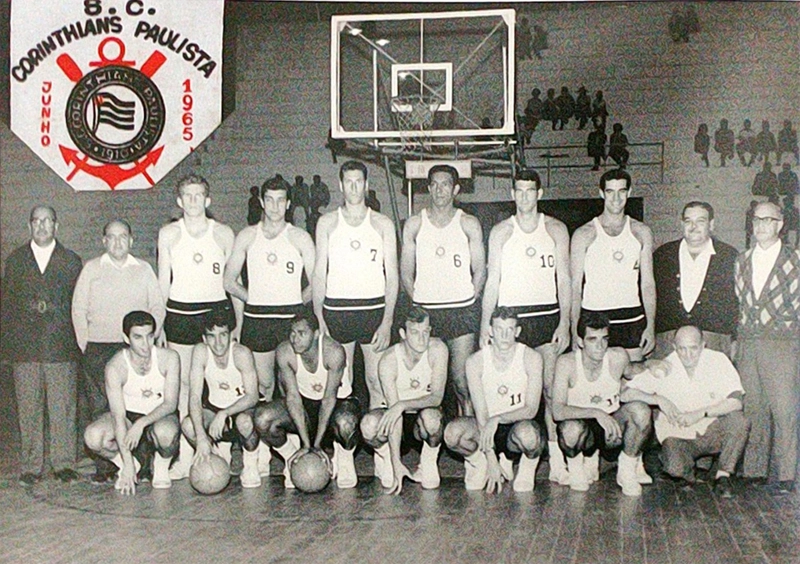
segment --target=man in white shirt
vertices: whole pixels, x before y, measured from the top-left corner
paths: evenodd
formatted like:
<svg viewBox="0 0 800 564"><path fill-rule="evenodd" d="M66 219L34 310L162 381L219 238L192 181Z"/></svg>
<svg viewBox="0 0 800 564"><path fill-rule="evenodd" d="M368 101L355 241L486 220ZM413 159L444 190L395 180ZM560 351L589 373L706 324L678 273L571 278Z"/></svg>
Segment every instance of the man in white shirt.
<svg viewBox="0 0 800 564"><path fill-rule="evenodd" d="M659 378L656 372L645 371L635 376L620 396L625 401L639 400L658 407L655 416L655 433L663 448L661 455L665 470L669 475L690 483L695 482L693 471L695 459L710 454L719 454L719 462L713 489L722 497L730 497L732 493L730 479L744 450L750 426L742 411L742 400L744 393L738 373L726 354L706 348L703 333L695 326L684 326L675 333L674 352L666 358L666 374Z"/></svg>

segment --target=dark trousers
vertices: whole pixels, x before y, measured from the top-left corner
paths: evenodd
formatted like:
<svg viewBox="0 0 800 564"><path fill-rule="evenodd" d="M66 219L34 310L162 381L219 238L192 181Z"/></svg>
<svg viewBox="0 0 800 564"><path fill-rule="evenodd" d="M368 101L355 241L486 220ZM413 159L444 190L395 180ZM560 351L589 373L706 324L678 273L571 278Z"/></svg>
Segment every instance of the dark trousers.
<svg viewBox="0 0 800 564"><path fill-rule="evenodd" d="M720 417L709 426L704 434L694 439L667 438L663 441L661 456L665 471L672 476L683 478L691 476L695 462L698 458L708 455L719 454L718 469L733 474L737 464L742 455L748 436L750 425L740 410Z"/></svg>

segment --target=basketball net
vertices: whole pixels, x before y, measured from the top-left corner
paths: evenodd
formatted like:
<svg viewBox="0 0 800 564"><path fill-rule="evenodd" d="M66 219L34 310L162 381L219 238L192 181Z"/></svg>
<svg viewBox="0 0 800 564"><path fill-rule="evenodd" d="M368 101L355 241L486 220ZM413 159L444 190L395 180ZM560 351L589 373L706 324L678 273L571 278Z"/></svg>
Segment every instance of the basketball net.
<svg viewBox="0 0 800 564"><path fill-rule="evenodd" d="M440 104L436 99L432 100L420 95L394 97L391 101L392 108L397 124L397 128L405 149L412 150L417 147L423 147L430 142L431 137L425 134L432 126L435 114Z"/></svg>

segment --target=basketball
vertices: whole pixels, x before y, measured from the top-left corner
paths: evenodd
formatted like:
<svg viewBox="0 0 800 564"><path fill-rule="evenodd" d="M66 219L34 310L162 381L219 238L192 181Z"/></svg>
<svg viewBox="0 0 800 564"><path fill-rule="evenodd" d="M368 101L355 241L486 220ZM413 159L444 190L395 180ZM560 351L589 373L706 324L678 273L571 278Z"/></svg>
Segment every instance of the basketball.
<svg viewBox="0 0 800 564"><path fill-rule="evenodd" d="M330 481L331 477L327 462L321 453L314 451L310 451L299 456L294 460L290 469L290 473L292 481L297 489L306 493L315 493L324 489Z"/></svg>
<svg viewBox="0 0 800 564"><path fill-rule="evenodd" d="M211 495L216 494L225 489L230 480L230 471L228 463L218 455L210 454L207 459L201 459L197 461L191 466L189 478L192 487L199 493L205 495Z"/></svg>

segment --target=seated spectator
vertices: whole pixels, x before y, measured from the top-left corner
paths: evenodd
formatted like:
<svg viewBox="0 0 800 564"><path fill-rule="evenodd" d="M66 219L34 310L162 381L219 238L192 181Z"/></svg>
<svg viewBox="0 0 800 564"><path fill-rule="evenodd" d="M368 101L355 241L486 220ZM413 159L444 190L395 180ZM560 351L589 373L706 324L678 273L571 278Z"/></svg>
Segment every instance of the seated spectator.
<svg viewBox="0 0 800 564"><path fill-rule="evenodd" d="M594 130L588 135L587 142L587 154L594 159L594 165L591 170L594 171L598 171L600 167L601 158L604 165L607 157L606 152L606 148L607 136L604 129L601 124L596 124Z"/></svg>
<svg viewBox="0 0 800 564"><path fill-rule="evenodd" d="M559 119L559 109L555 99L555 90L551 88L547 90L547 96L542 106L541 117L542 121L551 121L552 125L552 130L556 130Z"/></svg>
<svg viewBox="0 0 800 564"><path fill-rule="evenodd" d="M749 119L745 119L743 123L743 129L739 132L738 141L736 147L737 153L743 166L750 167L755 159L756 153L755 145L756 139L756 132L751 127L751 123ZM746 159L746 155L750 155L749 159Z"/></svg>
<svg viewBox="0 0 800 564"><path fill-rule="evenodd" d="M728 119L721 119L719 128L715 132L714 150L720 155L720 166L725 167L726 160L734 157L735 136L732 130L728 128Z"/></svg>
<svg viewBox="0 0 800 564"><path fill-rule="evenodd" d="M595 125L601 124L604 131L606 127L606 121L609 114L606 102L602 90L597 90L592 105L592 120Z"/></svg>
<svg viewBox="0 0 800 564"><path fill-rule="evenodd" d="M573 116L575 111L575 100L569 91L568 87L562 86L560 95L556 99L556 104L558 107L558 129L563 130Z"/></svg>
<svg viewBox="0 0 800 564"><path fill-rule="evenodd" d="M619 167L623 168L627 165L630 155L627 149L628 143L628 138L623 132L623 126L619 123L615 123L613 126L613 131L610 137L610 145L608 155L611 158L616 162Z"/></svg>
<svg viewBox="0 0 800 564"><path fill-rule="evenodd" d="M579 123L578 127L579 131L584 129L591 115L591 99L589 96L585 87L581 86L578 90L578 96L576 100L574 116Z"/></svg>
<svg viewBox="0 0 800 564"><path fill-rule="evenodd" d="M773 152L777 153L777 145L774 133L770 132L770 126L768 120L762 120L762 129L756 136L755 148L759 162L763 156L765 161L769 161L769 153Z"/></svg>
<svg viewBox="0 0 800 564"><path fill-rule="evenodd" d="M527 141L530 142L530 133L535 131L542 116L542 109L543 103L540 97L541 92L538 88L534 88L531 93L531 98L528 99L525 109L525 128L528 132L527 137Z"/></svg>
<svg viewBox="0 0 800 564"><path fill-rule="evenodd" d="M708 133L708 128L707 124L703 123L699 125L698 130L694 138L694 152L701 155L701 159L704 163L706 167L710 167L709 162L708 155L710 144L710 139Z"/></svg>
<svg viewBox="0 0 800 564"><path fill-rule="evenodd" d="M661 456L666 474L690 484L696 481L693 470L697 459L706 455L719 454L719 462L714 481L714 491L721 497L731 497L733 492L730 480L743 453L747 441L750 424L744 416L742 400L744 393L738 372L724 353L705 348L702 332L694 326L683 326L675 335L674 352L665 359L663 367L639 373L627 385L621 396L622 401L640 401L656 407L654 425L656 436L662 446Z"/></svg>
<svg viewBox="0 0 800 564"><path fill-rule="evenodd" d="M758 172L755 176L751 191L754 196L761 196L774 197L778 195L779 187L777 175L772 171L770 162L765 160L762 171Z"/></svg>
<svg viewBox="0 0 800 564"><path fill-rule="evenodd" d="M777 148L777 162L781 162L783 153L793 153L796 160L796 164L800 164L800 152L798 149L798 138L797 131L792 128L792 122L789 120L785 120L781 130L778 135Z"/></svg>

